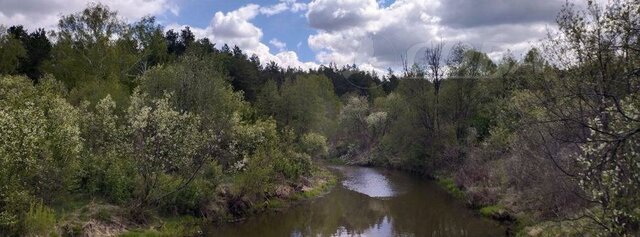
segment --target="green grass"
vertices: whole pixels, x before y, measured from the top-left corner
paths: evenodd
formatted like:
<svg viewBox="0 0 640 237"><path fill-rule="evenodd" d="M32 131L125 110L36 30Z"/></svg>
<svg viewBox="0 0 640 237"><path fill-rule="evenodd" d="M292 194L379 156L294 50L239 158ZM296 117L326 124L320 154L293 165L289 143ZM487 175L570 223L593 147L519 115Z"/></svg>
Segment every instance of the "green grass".
<svg viewBox="0 0 640 237"><path fill-rule="evenodd" d="M286 207L286 203L282 200L280 199L272 199L268 201L266 207L268 209L280 209Z"/></svg>
<svg viewBox="0 0 640 237"><path fill-rule="evenodd" d="M465 197L465 193L461 190L458 187L453 180L454 179L448 178L442 178L437 180L438 184L455 197L459 199L463 199Z"/></svg>
<svg viewBox="0 0 640 237"><path fill-rule="evenodd" d="M337 178L329 171L325 169L314 170L314 174L313 176L320 180L325 182L319 182L313 186L310 190L305 191L295 194L292 199L297 200L302 200L316 197L321 195L325 193L331 189L337 182Z"/></svg>
<svg viewBox="0 0 640 237"><path fill-rule="evenodd" d="M56 219L54 210L48 207L40 202L36 203L32 203L30 209L26 214L24 220L26 230L25 231L27 236L49 236L55 234Z"/></svg>
<svg viewBox="0 0 640 237"><path fill-rule="evenodd" d="M492 217L504 211L504 209L502 206L498 205L490 205L492 206L487 206L480 209L479 211L482 216L488 217Z"/></svg>
<svg viewBox="0 0 640 237"><path fill-rule="evenodd" d="M145 229L135 229L127 232L120 235L122 237L158 237L189 236L196 236L202 234L202 220L194 217L188 216L165 218L159 226L153 226L149 228Z"/></svg>

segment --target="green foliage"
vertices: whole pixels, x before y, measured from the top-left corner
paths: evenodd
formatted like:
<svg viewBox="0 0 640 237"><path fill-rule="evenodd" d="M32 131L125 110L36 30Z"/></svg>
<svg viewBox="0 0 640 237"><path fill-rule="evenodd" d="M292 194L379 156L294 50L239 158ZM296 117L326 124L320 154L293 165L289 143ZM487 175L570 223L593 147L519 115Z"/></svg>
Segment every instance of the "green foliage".
<svg viewBox="0 0 640 237"><path fill-rule="evenodd" d="M326 137L316 133L311 132L306 134L302 138L301 145L303 151L313 157L321 158L325 158L328 154L329 150Z"/></svg>
<svg viewBox="0 0 640 237"><path fill-rule="evenodd" d="M52 79L47 79L36 87L28 78L7 76L0 79L0 184L0 195L3 199L0 203L0 211L5 219L9 220L9 226L16 223L10 220L27 211L25 205L16 205L16 202L22 202L16 198L29 200L33 197L43 198L47 201L73 186L73 175L78 167L78 157L82 146L78 121L78 110L66 102L59 94L59 85Z"/></svg>
<svg viewBox="0 0 640 237"><path fill-rule="evenodd" d="M124 148L127 152L126 156L130 158L140 176L142 183L137 195L141 205L145 205L154 199L163 198L168 191L159 188L175 180L187 180L194 175L208 158L208 154L203 152L204 140L202 134L198 129L200 122L198 116L187 112L181 113L171 104L171 94L166 94L163 99L151 100L145 94L135 91L131 99L131 104L127 111L125 132L126 144ZM182 181L180 186L189 184ZM163 176L169 173L173 176Z"/></svg>
<svg viewBox="0 0 640 237"><path fill-rule="evenodd" d="M492 217L501 215L500 213L504 211L504 208L498 205L491 205L493 206L489 206L483 207L479 210L480 214L486 217Z"/></svg>
<svg viewBox="0 0 640 237"><path fill-rule="evenodd" d="M130 207L132 212L149 213L153 207L170 214L208 215L208 207L221 205L220 195L245 204L264 203L276 186L298 184L313 173L312 158L328 156L329 149L349 163L370 163L393 166L436 176L444 172L456 173L456 179L441 179L438 183L458 198L475 195L469 186L485 191L490 200L510 198L518 201L508 203L525 212L532 210L543 219L551 215L565 217L584 212L603 235L637 235L640 223L638 169L639 100L638 93L638 2L625 0L602 8L590 0L585 12L574 11L569 4L558 17L559 31L540 49L531 49L521 61L507 55L497 64L485 53L457 44L446 61L447 73L434 77L433 65L409 65L402 80L390 72L384 85L375 74L359 70L356 65L339 68L334 64L305 72L295 69L284 69L274 63L262 64L257 56L246 56L239 47L216 49L209 39L196 39L191 29L164 32L151 16L129 24L104 5L92 4L81 12L63 16L51 42L42 29L28 34L22 27L0 28L0 197L0 235L48 235L57 223L50 205L69 195L83 195ZM176 235L189 231L167 223L161 232ZM480 210L485 215L494 215L504 207L491 205ZM156 230L131 234L162 235ZM230 185L233 190L214 193Z"/></svg>
<svg viewBox="0 0 640 237"><path fill-rule="evenodd" d="M40 202L38 203L32 203L27 213L25 214L23 226L24 226L25 230L24 232L25 236L47 236L51 235L55 233L55 229L56 219L54 211Z"/></svg>
<svg viewBox="0 0 640 237"><path fill-rule="evenodd" d="M135 184L135 180L130 177L135 177L136 171L131 160L126 159L124 133L120 118L116 113L117 110L115 102L108 96L98 102L93 111L87 101L81 106L82 116L81 126L83 139L85 145L83 151L82 167L81 171L78 175L78 180L79 190L92 194L101 196L108 200L118 203L125 203L131 199Z"/></svg>
<svg viewBox="0 0 640 237"><path fill-rule="evenodd" d="M581 152L576 159L580 167L580 185L592 200L600 200L605 208L599 216L599 222L606 227L609 231L623 235L628 230L626 226L640 225L640 211L637 206L640 202L640 157L638 151L640 151L640 122L635 118L640 118L640 97L630 97L620 102L619 107L609 107L604 113L608 115L609 123L605 126L598 116L589 123L591 125L589 141L580 146ZM614 142L607 141L609 136L600 131L614 132L625 138ZM608 156L617 158L615 162L608 162Z"/></svg>
<svg viewBox="0 0 640 237"><path fill-rule="evenodd" d="M52 45L47 37L44 29L38 29L30 33L29 33L21 26L13 26L8 29L8 33L11 34L14 38L19 40L26 51L26 55L19 60L19 66L17 70L18 73L23 74L27 76L37 83L43 75L43 69L42 67L45 61L49 59Z"/></svg>
<svg viewBox="0 0 640 237"><path fill-rule="evenodd" d="M2 26L0 26L0 55L3 55L0 58L0 75L7 74L12 74L18 71L19 67L19 63L21 59L27 56L27 52L26 50L19 40L11 35L5 33L8 31Z"/></svg>
<svg viewBox="0 0 640 237"><path fill-rule="evenodd" d="M298 134L302 134L313 131L328 136L334 133L335 123L335 118L338 113L338 108L339 102L334 92L330 81L325 76L309 75L305 75L286 81L280 90L279 97L273 98L269 98L265 94L261 98L279 103L275 107L276 111L273 114L279 126L292 128ZM272 91L269 95L275 95Z"/></svg>
<svg viewBox="0 0 640 237"><path fill-rule="evenodd" d="M449 178L440 178L442 179L438 179L438 184L457 199L461 199L465 197L465 193L460 189L453 179Z"/></svg>
<svg viewBox="0 0 640 237"><path fill-rule="evenodd" d="M227 78L211 64L208 57L185 56L176 63L171 65L156 67L146 72L140 79L141 91L148 94L152 98L162 98L165 93L173 93L172 100L179 110L186 111L199 114L206 123L205 125L217 129L221 129L229 126L228 122L236 112L243 112L246 108L246 102L243 101L240 93L233 92Z"/></svg>

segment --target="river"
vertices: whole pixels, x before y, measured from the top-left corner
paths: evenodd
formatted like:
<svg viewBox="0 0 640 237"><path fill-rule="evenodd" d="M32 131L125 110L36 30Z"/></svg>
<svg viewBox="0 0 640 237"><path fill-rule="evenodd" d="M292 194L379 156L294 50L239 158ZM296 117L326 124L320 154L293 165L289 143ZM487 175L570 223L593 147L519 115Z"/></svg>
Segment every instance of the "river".
<svg viewBox="0 0 640 237"><path fill-rule="evenodd" d="M338 166L330 167L340 173L341 181L330 192L321 197L305 201L281 212L269 212L252 217L241 223L231 223L209 228L207 234L211 236L240 237L334 236L372 236L376 237L397 236L479 236L505 236L505 229L496 223L480 217L446 192L434 182L399 171L391 171L377 168Z"/></svg>

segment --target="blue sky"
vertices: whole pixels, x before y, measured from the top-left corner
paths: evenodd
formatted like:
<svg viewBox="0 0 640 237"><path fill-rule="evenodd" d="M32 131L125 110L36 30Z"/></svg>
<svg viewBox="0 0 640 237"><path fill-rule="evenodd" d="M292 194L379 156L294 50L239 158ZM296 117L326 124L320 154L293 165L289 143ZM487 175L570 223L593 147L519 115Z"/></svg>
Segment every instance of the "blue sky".
<svg viewBox="0 0 640 237"><path fill-rule="evenodd" d="M356 64L362 69L384 73L387 68L400 69L403 56L418 64L421 50L435 42L445 41L448 47L461 43L485 52L496 62L506 55L519 57L532 47L538 45L549 30L553 30L555 17L565 0L532 1L528 0L18 0L0 0L0 25L23 25L30 29L42 27L53 31L60 16L80 11L90 2L99 2L118 12L120 16L131 22L147 15L154 15L167 29L178 29L189 25L198 37L207 37L219 45L226 43L240 46L246 53L258 55L263 62L274 61L282 66L313 68L323 64L335 63L339 65Z"/></svg>

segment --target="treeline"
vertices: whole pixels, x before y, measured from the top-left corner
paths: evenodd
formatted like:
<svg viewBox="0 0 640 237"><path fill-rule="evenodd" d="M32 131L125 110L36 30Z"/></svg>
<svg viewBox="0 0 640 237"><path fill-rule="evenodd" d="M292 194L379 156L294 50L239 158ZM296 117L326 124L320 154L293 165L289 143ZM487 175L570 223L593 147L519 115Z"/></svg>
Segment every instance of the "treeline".
<svg viewBox="0 0 640 237"><path fill-rule="evenodd" d="M636 1L615 1L602 6L589 0L586 9L579 9L568 3L557 16L558 29L553 30L540 49L532 49L520 61L508 55L498 62L492 62L486 54L461 44L453 45L449 58L444 58L444 43L435 43L424 51L424 62L407 68L397 88L386 97L377 97L369 104L366 97L353 97L347 100L339 116L340 127L336 147L338 155L353 163L382 165L412 170L438 178L449 188L461 190L470 205L480 208L483 213L505 221L518 220L516 227L525 234L545 233L562 236L637 236L640 232L640 157L638 153L640 141L640 4Z"/></svg>

